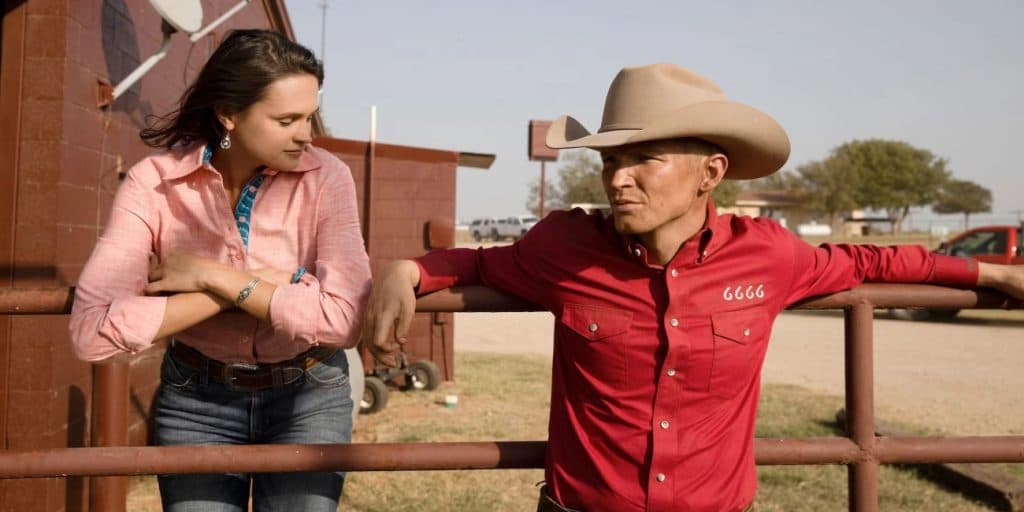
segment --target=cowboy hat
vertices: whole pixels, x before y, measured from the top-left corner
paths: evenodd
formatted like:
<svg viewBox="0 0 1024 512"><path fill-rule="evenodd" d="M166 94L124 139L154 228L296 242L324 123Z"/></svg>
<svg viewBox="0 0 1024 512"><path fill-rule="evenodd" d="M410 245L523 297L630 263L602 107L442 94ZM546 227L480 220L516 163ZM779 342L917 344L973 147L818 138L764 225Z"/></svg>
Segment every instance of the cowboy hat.
<svg viewBox="0 0 1024 512"><path fill-rule="evenodd" d="M784 129L768 115L749 106L728 100L720 88L712 81L684 68L670 64L661 63L645 66L624 68L616 76L607 93L602 124L597 133L591 134L579 121L569 116L563 116L552 123L546 137L546 144L553 149L585 147L599 149L646 141L682 138L698 138L712 143L723 149L729 161L726 179L753 179L774 173L784 165L790 153L790 144Z"/></svg>

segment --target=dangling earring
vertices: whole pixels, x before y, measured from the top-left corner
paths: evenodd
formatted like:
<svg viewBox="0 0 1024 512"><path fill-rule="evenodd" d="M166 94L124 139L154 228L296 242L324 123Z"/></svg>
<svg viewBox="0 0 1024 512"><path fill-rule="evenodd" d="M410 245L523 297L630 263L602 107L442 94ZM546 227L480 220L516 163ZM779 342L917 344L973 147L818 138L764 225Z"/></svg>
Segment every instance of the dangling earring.
<svg viewBox="0 0 1024 512"><path fill-rule="evenodd" d="M230 132L227 132L224 136L219 145L221 149L229 149L231 146Z"/></svg>

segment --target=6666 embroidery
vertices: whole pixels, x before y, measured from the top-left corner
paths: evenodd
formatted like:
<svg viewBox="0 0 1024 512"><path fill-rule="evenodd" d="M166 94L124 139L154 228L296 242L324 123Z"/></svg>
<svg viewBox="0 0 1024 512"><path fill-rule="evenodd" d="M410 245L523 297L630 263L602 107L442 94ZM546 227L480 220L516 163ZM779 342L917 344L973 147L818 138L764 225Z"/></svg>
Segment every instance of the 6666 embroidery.
<svg viewBox="0 0 1024 512"><path fill-rule="evenodd" d="M723 293L723 299L726 301L762 299L765 295L763 284L758 284L756 285L741 285L734 287L726 287Z"/></svg>

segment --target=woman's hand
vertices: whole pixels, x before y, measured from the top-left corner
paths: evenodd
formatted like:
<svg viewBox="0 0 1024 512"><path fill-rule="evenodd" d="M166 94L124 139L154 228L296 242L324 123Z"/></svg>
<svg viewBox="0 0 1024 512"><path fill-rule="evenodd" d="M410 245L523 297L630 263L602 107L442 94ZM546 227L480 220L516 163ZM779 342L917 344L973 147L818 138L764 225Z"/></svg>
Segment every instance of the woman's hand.
<svg viewBox="0 0 1024 512"><path fill-rule="evenodd" d="M150 267L149 282L145 291L147 295L154 295L166 292L178 293L183 292L195 292L207 290L209 279L211 275L226 268L227 266L215 260L200 257L184 252L171 253L163 262Z"/></svg>

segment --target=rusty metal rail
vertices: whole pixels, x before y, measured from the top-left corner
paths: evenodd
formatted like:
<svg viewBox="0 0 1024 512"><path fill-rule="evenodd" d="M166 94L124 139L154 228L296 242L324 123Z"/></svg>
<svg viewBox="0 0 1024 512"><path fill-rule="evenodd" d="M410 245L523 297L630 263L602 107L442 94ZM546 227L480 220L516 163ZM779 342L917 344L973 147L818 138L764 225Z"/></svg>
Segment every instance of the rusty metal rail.
<svg viewBox="0 0 1024 512"><path fill-rule="evenodd" d="M845 314L846 416L848 437L755 440L755 459L761 465L798 465L843 464L849 467L849 510L875 512L878 508L878 468L879 464L958 462L1024 462L1024 436L958 437L877 437L874 432L872 311L877 308L992 309L1018 309L1023 303L990 290L958 290L926 285L868 284L848 291L804 301L793 309L843 309ZM0 478L18 478L222 472L265 472L323 470L362 471L543 468L545 441L324 445L261 445L182 447L109 447L124 440L103 439L93 442L107 447L0 452ZM485 312L538 310L535 306L478 286L439 292L417 300L418 312ZM0 289L0 315L61 314L70 312L73 289L29 290ZM102 396L127 395L126 380L104 374L124 371L116 365L102 365L97 369L97 385L111 384L99 392ZM103 424L113 418L123 423L123 415L108 410L96 419L98 431L118 433L117 427Z"/></svg>

